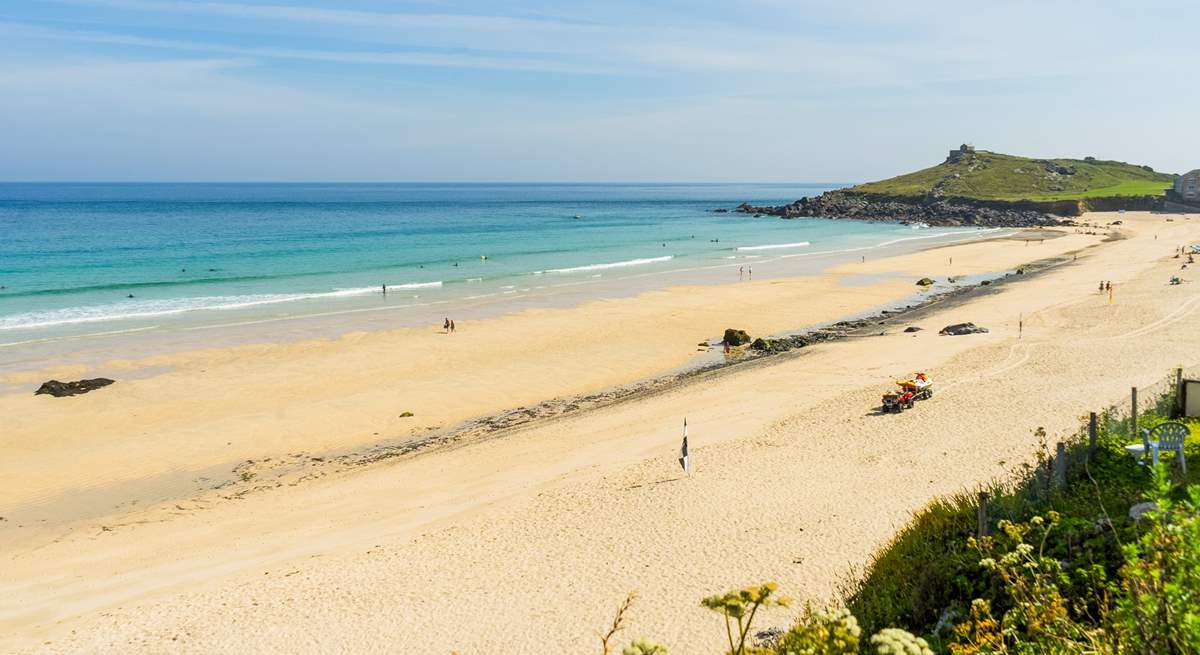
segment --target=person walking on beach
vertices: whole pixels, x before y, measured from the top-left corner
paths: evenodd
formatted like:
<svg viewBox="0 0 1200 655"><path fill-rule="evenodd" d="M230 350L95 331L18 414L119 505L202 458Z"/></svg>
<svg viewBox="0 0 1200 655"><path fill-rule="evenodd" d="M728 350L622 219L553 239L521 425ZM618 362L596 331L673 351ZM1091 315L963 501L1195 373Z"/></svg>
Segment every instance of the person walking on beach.
<svg viewBox="0 0 1200 655"><path fill-rule="evenodd" d="M451 327L451 323L448 317L444 320L443 330L444 328L445 333L449 334Z"/></svg>
<svg viewBox="0 0 1200 655"><path fill-rule="evenodd" d="M456 328L455 323L452 319L449 324L449 329L451 333L454 333Z"/></svg>
<svg viewBox="0 0 1200 655"><path fill-rule="evenodd" d="M1105 285L1104 281L1100 281L1099 286L1099 290L1102 294L1103 293L1105 289Z"/></svg>
<svg viewBox="0 0 1200 655"><path fill-rule="evenodd" d="M386 296L387 294L387 289L386 284L382 284L382 295Z"/></svg>
<svg viewBox="0 0 1200 655"><path fill-rule="evenodd" d="M740 266L739 269L739 279L741 279L744 275L744 266Z"/></svg>
<svg viewBox="0 0 1200 655"><path fill-rule="evenodd" d="M751 265L749 268L748 266L748 277L751 281L752 279L752 274L753 276L752 267Z"/></svg>

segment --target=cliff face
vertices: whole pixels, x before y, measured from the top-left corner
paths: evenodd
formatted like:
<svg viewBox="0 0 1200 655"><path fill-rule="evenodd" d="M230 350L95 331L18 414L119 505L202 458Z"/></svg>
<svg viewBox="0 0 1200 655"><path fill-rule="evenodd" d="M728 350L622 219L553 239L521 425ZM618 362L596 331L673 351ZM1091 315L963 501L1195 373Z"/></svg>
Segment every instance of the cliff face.
<svg viewBox="0 0 1200 655"><path fill-rule="evenodd" d="M1027 227L1070 224L1063 218L1077 216L1087 211L1148 210L1161 208L1163 198L1151 196L1130 196L1051 201L1005 201L933 196L902 196L886 194L875 194L840 190L825 193L815 197L806 197L787 205L760 208L745 203L735 210L743 213L772 215L787 218L809 217L846 218L874 221L918 222L940 226Z"/></svg>

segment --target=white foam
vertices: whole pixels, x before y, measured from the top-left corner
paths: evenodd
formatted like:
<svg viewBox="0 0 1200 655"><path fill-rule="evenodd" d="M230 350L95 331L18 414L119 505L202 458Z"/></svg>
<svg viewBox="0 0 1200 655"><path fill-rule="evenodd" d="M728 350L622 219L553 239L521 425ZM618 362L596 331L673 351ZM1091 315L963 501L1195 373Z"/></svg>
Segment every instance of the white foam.
<svg viewBox="0 0 1200 655"><path fill-rule="evenodd" d="M544 272L553 273L567 273L589 271L644 265L663 262L672 260L674 256L669 255L659 257L635 259L617 262L598 264L556 269L550 269Z"/></svg>
<svg viewBox="0 0 1200 655"><path fill-rule="evenodd" d="M403 289L435 288L439 288L443 285L442 281L433 281L435 282L419 283L409 283L392 285L388 285L388 288Z"/></svg>
<svg viewBox="0 0 1200 655"><path fill-rule="evenodd" d="M197 297L162 299L134 299L108 304L63 308L52 310L28 312L0 317L0 331L44 328L57 326L123 320L152 318L201 311L221 311L307 300L360 296L381 293L380 286L336 289L328 292ZM441 282L394 285L396 289L431 287L441 287Z"/></svg>
<svg viewBox="0 0 1200 655"><path fill-rule="evenodd" d="M764 250L785 249L803 247L809 246L811 242L806 241L800 242L780 244L771 244L755 246L747 246L735 248L739 251L753 251Z"/></svg>

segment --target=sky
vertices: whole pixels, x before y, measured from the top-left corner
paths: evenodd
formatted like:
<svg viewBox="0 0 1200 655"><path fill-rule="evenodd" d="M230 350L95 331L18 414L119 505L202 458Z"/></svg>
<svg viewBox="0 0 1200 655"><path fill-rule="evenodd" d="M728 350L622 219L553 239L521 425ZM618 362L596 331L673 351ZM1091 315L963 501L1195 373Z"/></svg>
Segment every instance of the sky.
<svg viewBox="0 0 1200 655"><path fill-rule="evenodd" d="M1200 84L1196 83L1200 2L1185 1L1007 1L643 0L490 2L447 0L0 0L0 181L238 181L859 182L934 165L962 141L993 151L1043 157L1095 157L1128 161L1175 173L1200 167Z"/></svg>

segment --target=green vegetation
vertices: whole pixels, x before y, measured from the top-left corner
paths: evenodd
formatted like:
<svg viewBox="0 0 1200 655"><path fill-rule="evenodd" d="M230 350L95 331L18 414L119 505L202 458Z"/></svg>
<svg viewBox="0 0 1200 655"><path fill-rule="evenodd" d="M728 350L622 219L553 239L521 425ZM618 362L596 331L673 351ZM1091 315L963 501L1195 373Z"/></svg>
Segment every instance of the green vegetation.
<svg viewBox="0 0 1200 655"><path fill-rule="evenodd" d="M858 185L847 191L855 192L907 196L923 196L934 192L944 196L981 200L1034 201L1076 200L1099 197L1130 196L1159 196L1173 183L1172 175L1154 172L1151 168L1121 162L1097 160L1093 158L1039 160L984 151L976 151L963 154L957 161L948 161L929 168L885 180Z"/></svg>
<svg viewBox="0 0 1200 655"><path fill-rule="evenodd" d="M964 495L934 502L873 559L864 576L856 576L843 591L844 608L817 611L808 606L787 632L756 636L752 625L760 610L790 605L771 582L704 599L701 604L723 616L729 655L875 655L948 653L952 655L1120 655L1125 654L1200 655L1200 470L1184 475L1170 453L1156 469L1139 465L1123 448L1130 440L1131 422L1109 411L1099 417L1095 451L1088 446L1086 421L1070 441L1060 477L1045 445L1045 431L1036 430L1044 445L1038 463L1026 466L1016 482L990 491L988 535L977 537L977 498ZM1172 393L1162 395L1138 420L1139 429L1168 420L1175 403ZM1184 447L1189 459L1200 464L1200 421L1189 420L1192 433ZM623 651L626 655L667 654L664 646L641 639ZM605 640L605 648L629 606L627 600Z"/></svg>

